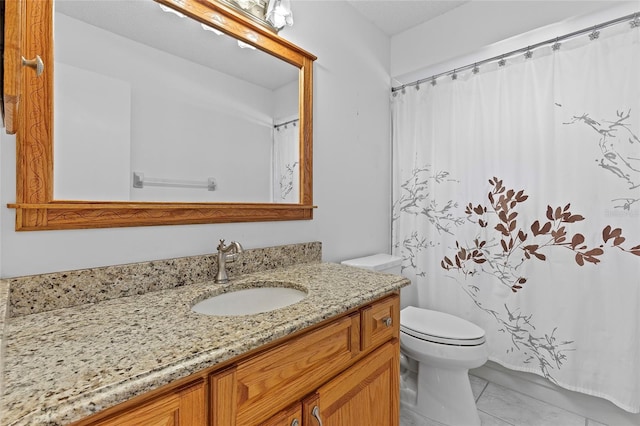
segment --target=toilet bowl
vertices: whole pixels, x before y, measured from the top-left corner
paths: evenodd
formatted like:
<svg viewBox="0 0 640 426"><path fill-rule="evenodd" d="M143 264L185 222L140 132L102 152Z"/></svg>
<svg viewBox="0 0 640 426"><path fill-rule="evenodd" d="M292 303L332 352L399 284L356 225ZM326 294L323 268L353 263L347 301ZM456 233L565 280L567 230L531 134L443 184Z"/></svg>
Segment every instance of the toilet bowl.
<svg viewBox="0 0 640 426"><path fill-rule="evenodd" d="M406 357L417 361L417 379L409 383L415 383L416 389L412 392L405 392L405 395L416 395L405 399L403 403L416 412L446 425L465 426L479 426L480 422L468 376L468 370L482 365L488 360L488 354L484 330L470 322L446 313L409 306L401 310L400 329L401 350ZM405 379L410 375L403 372Z"/></svg>
<svg viewBox="0 0 640 426"><path fill-rule="evenodd" d="M401 404L422 415L446 425L457 426L479 426L480 422L468 375L468 370L482 365L488 360L488 353L484 330L472 323L461 318L442 312L419 308L414 306L407 306L400 311L401 375ZM345 261L341 263L349 265L382 272L400 274L401 259L392 255L379 254Z"/></svg>

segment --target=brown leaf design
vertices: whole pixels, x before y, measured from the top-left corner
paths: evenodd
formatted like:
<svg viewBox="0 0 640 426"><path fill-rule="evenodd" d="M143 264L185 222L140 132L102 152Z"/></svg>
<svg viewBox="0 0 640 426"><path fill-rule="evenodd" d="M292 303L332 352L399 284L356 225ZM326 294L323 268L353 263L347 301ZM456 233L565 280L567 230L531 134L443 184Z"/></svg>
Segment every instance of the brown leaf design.
<svg viewBox="0 0 640 426"><path fill-rule="evenodd" d="M554 215L554 219L562 219L563 213L562 209L559 207L558 206L555 210Z"/></svg>
<svg viewBox="0 0 640 426"><path fill-rule="evenodd" d="M603 239L605 243L609 241L610 239L620 237L623 231L619 228L614 229L609 225L607 225L603 230Z"/></svg>
<svg viewBox="0 0 640 426"><path fill-rule="evenodd" d="M538 236L541 232L540 231L540 223L537 219L531 226L531 230L534 236Z"/></svg>
<svg viewBox="0 0 640 426"><path fill-rule="evenodd" d="M614 238L613 246L618 246L622 244L626 239L626 238L625 238L621 236Z"/></svg>
<svg viewBox="0 0 640 426"><path fill-rule="evenodd" d="M535 252L532 252L533 255L540 260L544 261L546 260L546 256L543 254Z"/></svg>
<svg viewBox="0 0 640 426"><path fill-rule="evenodd" d="M500 232L505 236L509 236L509 232L506 227L502 224L501 223L497 225L496 224L495 229Z"/></svg>
<svg viewBox="0 0 640 426"><path fill-rule="evenodd" d="M571 247L574 249L579 245L583 243L585 240L584 236L581 234L575 234L572 239L571 243Z"/></svg>
<svg viewBox="0 0 640 426"><path fill-rule="evenodd" d="M550 220L554 220L553 215L553 210L551 206L549 205L547 206L546 217Z"/></svg>

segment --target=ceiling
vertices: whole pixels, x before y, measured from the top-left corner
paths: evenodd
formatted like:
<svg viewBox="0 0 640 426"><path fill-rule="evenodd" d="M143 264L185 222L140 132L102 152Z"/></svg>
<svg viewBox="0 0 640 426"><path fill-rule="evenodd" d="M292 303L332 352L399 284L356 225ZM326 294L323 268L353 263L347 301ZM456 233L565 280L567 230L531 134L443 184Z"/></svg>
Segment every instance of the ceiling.
<svg viewBox="0 0 640 426"><path fill-rule="evenodd" d="M450 11L464 4L469 2L469 0L464 1L446 0L347 0L358 12L388 35L392 36Z"/></svg>

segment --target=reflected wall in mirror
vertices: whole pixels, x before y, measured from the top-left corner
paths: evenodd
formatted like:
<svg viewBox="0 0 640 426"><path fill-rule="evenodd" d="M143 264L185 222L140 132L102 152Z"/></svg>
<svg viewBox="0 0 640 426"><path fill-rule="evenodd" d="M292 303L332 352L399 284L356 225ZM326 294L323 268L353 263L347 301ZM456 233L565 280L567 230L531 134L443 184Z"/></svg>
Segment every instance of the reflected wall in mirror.
<svg viewBox="0 0 640 426"><path fill-rule="evenodd" d="M213 28L176 14L162 5L149 1L114 1L56 0L54 20L55 60L54 94L54 198L69 200L97 199L115 201L277 202L298 202L298 132L280 124L298 119L298 68L250 46L245 45ZM99 158L99 162L86 161L90 157Z"/></svg>
<svg viewBox="0 0 640 426"><path fill-rule="evenodd" d="M22 4L20 50L4 54L42 57L46 70L40 77L26 68L21 72L19 118L17 137L17 178L16 223L17 230L29 230L201 223L312 219L312 68L315 57L222 3L212 0L152 0L137 1L99 0L90 1L58 0L54 8L53 0L6 0ZM53 79L53 24L55 15L55 86ZM180 13L183 17L161 10L160 5Z"/></svg>

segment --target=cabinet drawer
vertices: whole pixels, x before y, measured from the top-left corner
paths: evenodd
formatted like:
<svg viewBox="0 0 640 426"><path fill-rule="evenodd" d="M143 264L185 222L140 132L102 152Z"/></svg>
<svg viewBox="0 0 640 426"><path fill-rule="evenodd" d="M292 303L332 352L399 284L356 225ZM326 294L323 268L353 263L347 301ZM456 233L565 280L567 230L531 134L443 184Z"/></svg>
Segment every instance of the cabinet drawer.
<svg viewBox="0 0 640 426"><path fill-rule="evenodd" d="M237 425L255 425L290 405L292 401L300 399L346 367L359 352L360 346L360 315L355 313L309 333L288 341L249 360L238 364L235 372L237 383L236 393L237 403Z"/></svg>
<svg viewBox="0 0 640 426"><path fill-rule="evenodd" d="M362 326L361 337L361 350L365 351L376 347L392 338L399 336L399 295L394 295L361 309L361 322Z"/></svg>

